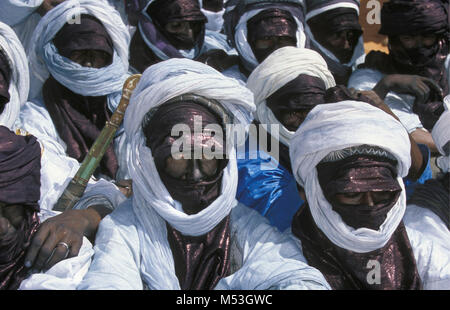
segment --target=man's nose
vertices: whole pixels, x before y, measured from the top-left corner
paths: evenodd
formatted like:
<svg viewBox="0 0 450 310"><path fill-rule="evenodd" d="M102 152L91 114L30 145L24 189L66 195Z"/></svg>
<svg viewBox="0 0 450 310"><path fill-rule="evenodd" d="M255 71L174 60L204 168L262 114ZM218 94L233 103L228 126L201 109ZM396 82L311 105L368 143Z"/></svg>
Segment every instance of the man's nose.
<svg viewBox="0 0 450 310"><path fill-rule="evenodd" d="M187 179L192 182L199 182L203 177L204 176L200 168L198 161L198 160L193 159L195 160L191 160L191 163L188 175L187 174Z"/></svg>
<svg viewBox="0 0 450 310"><path fill-rule="evenodd" d="M364 196L364 200L365 204L366 204L371 207L375 206L374 199L373 201L373 196L371 192L366 192Z"/></svg>
<svg viewBox="0 0 450 310"><path fill-rule="evenodd" d="M179 33L186 37L192 40L194 39L194 33L192 28L190 24L191 23L183 23Z"/></svg>

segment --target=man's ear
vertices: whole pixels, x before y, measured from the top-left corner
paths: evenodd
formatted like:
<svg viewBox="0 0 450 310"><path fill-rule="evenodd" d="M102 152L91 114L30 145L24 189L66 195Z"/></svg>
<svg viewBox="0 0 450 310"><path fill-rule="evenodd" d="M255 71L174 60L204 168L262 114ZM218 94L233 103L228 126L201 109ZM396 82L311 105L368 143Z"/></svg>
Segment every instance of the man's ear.
<svg viewBox="0 0 450 310"><path fill-rule="evenodd" d="M303 201L306 201L306 197L304 189L297 183L297 187L299 194Z"/></svg>

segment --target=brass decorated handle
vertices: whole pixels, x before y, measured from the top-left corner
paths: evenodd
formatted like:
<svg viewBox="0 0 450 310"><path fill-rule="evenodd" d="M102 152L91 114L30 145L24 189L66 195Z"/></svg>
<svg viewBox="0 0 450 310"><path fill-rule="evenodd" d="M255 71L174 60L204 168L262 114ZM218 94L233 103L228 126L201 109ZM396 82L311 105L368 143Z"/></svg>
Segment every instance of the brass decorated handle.
<svg viewBox="0 0 450 310"><path fill-rule="evenodd" d="M120 102L116 110L111 117L111 118L110 122L117 127L119 127L123 120L125 112L129 103L130 98L140 79L142 75L140 74L136 74L131 76L125 81Z"/></svg>

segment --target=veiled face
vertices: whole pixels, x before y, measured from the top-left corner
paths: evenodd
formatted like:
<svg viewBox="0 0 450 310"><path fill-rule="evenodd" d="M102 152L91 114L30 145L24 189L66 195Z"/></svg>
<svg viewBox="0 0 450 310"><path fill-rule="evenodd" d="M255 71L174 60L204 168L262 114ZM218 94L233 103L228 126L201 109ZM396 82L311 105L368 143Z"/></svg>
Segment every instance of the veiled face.
<svg viewBox="0 0 450 310"><path fill-rule="evenodd" d="M388 203L390 201L395 197L396 193L388 191L374 191L372 192L360 192L348 193L336 194L333 199L333 201L341 205L356 206L361 205L372 206L372 207L378 204Z"/></svg>
<svg viewBox="0 0 450 310"><path fill-rule="evenodd" d="M359 32L352 30L342 30L342 31L325 34L324 37L318 39L320 44L333 53L338 59L342 63L348 63L351 59L359 38Z"/></svg>
<svg viewBox="0 0 450 310"><path fill-rule="evenodd" d="M191 159L194 157L192 155L190 159L185 159L181 153L179 158L177 155L176 158L170 156L166 159L165 164L165 172L173 178L185 181L192 183L200 182L204 180L207 180L213 177L218 173L219 167L219 160L214 158L212 159L208 159L204 156L200 159Z"/></svg>
<svg viewBox="0 0 450 310"><path fill-rule="evenodd" d="M290 131L295 132L303 122L310 111L311 109L296 110L292 109L292 110L287 109L285 110L280 110L280 115L278 118L281 123L284 127Z"/></svg>
<svg viewBox="0 0 450 310"><path fill-rule="evenodd" d="M70 59L84 67L95 68L99 69L107 66L112 63L112 57L107 53L103 51L95 50L79 50L71 52Z"/></svg>
<svg viewBox="0 0 450 310"><path fill-rule="evenodd" d="M434 45L437 41L437 36L434 34L421 34L419 35L399 35L398 38L400 42L403 46L404 48L409 49L425 47L430 47Z"/></svg>
<svg viewBox="0 0 450 310"><path fill-rule="evenodd" d="M286 36L268 36L256 40L252 43L252 47L255 53L256 58L260 63L265 60L268 56L276 50L287 46L291 46L296 47L296 39L292 37Z"/></svg>

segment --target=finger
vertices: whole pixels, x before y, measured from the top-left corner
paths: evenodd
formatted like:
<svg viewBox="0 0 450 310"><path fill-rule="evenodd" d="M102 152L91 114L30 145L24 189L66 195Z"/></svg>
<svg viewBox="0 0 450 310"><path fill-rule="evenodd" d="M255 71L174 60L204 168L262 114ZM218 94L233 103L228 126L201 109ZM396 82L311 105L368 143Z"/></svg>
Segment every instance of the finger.
<svg viewBox="0 0 450 310"><path fill-rule="evenodd" d="M25 267L30 268L34 265L37 256L42 245L43 245L49 234L49 230L46 225L42 225L38 230L33 237L30 245L28 248L27 253L25 259Z"/></svg>
<svg viewBox="0 0 450 310"><path fill-rule="evenodd" d="M8 220L6 218L0 217L0 238L7 234L10 228L10 224Z"/></svg>
<svg viewBox="0 0 450 310"><path fill-rule="evenodd" d="M418 85L422 93L423 101L423 103L426 103L429 97L430 93L430 89L425 83L421 82Z"/></svg>
<svg viewBox="0 0 450 310"><path fill-rule="evenodd" d="M70 247L68 248L61 244L60 245L61 241L60 241L56 246L52 252L53 252L49 259L46 263L44 267L45 271L49 269L59 262L65 259L69 255ZM69 245L71 243L68 241L62 241L63 242Z"/></svg>
<svg viewBox="0 0 450 310"><path fill-rule="evenodd" d="M357 94L357 93L356 89L352 87L353 88L350 88L348 89L350 93L352 96L356 96Z"/></svg>
<svg viewBox="0 0 450 310"><path fill-rule="evenodd" d="M73 241L71 245L70 246L69 252L67 258L76 257L79 253L81 246L82 246L83 238L81 238L78 240Z"/></svg>
<svg viewBox="0 0 450 310"><path fill-rule="evenodd" d="M39 250L39 251L34 264L34 269L39 270L43 270L46 263L51 257L56 246L59 241L57 238L56 234L50 233L47 237L45 241Z"/></svg>
<svg viewBox="0 0 450 310"><path fill-rule="evenodd" d="M435 81L429 78L423 78L423 80L422 81L427 85L441 97L439 98L443 98L444 96L443 91L439 84Z"/></svg>

